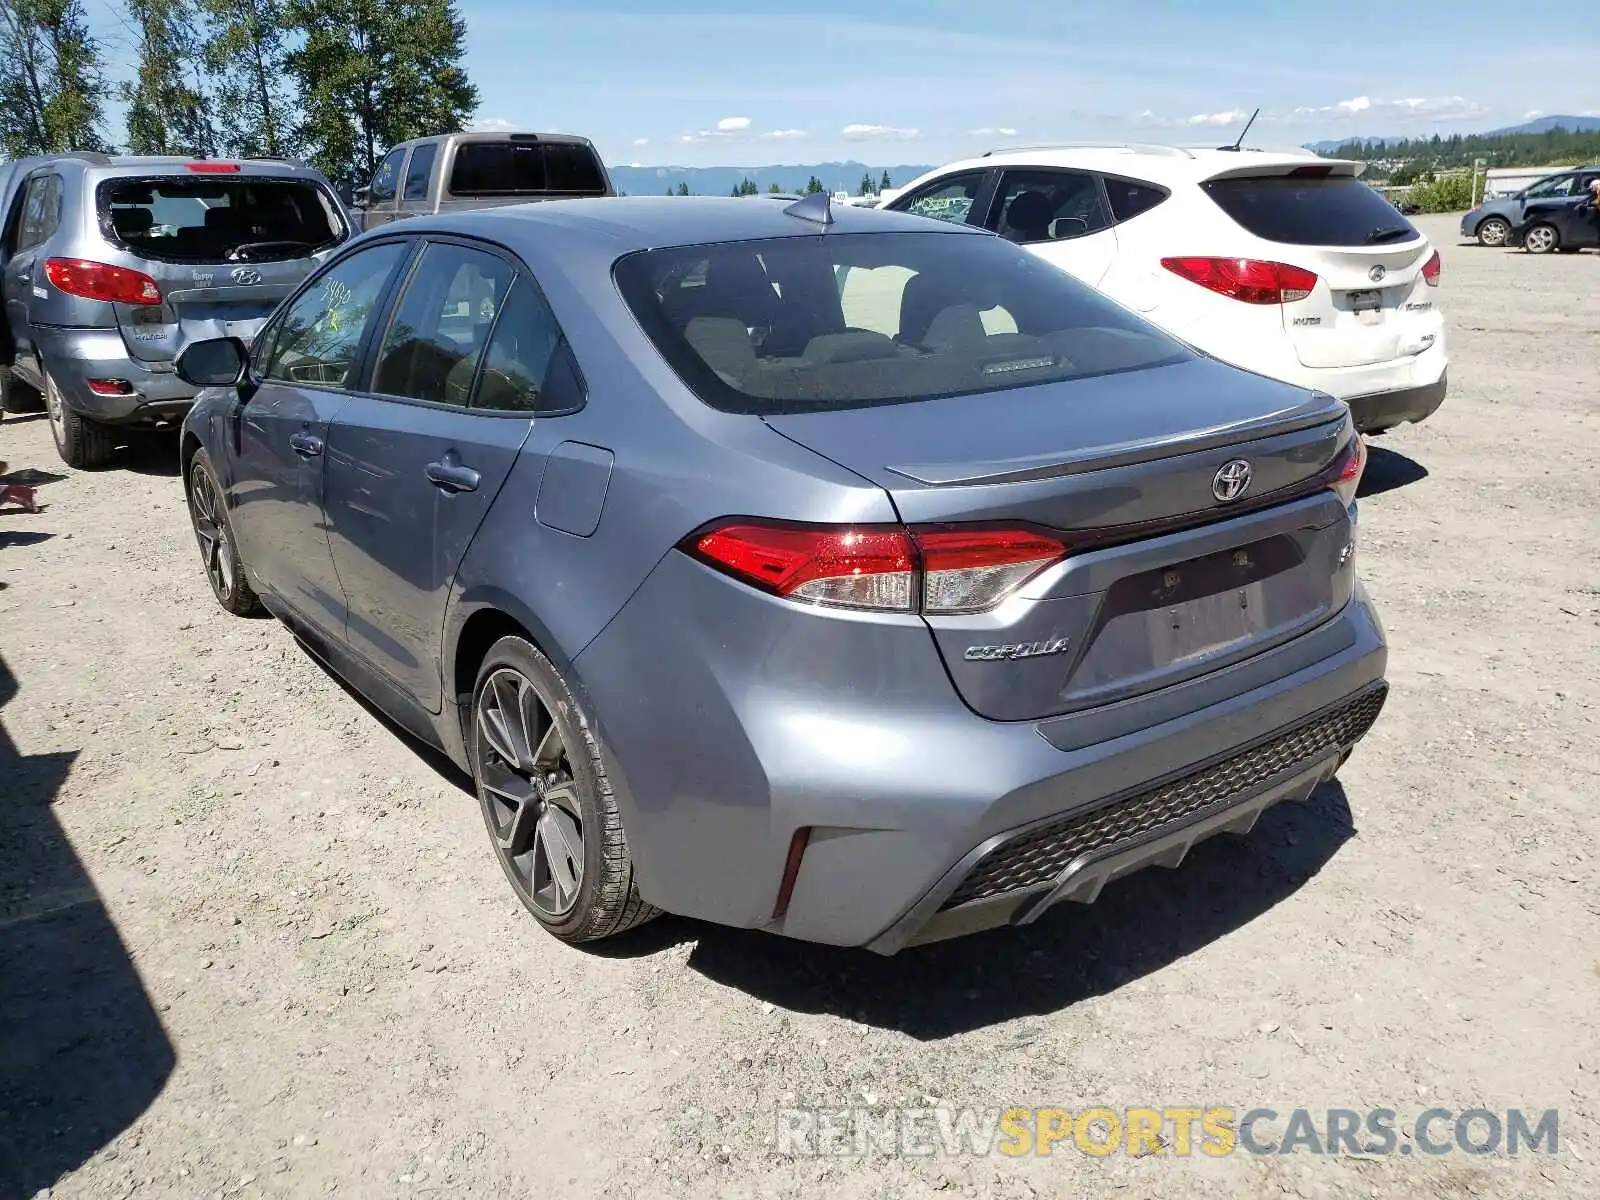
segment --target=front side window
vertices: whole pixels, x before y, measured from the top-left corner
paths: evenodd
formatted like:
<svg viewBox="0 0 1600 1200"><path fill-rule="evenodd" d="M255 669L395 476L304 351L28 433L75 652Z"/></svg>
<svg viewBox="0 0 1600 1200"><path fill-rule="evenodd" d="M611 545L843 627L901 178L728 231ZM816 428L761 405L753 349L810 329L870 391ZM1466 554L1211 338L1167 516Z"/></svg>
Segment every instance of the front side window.
<svg viewBox="0 0 1600 1200"><path fill-rule="evenodd" d="M426 200L429 194L429 185L432 169L437 156L438 143L429 142L417 146L412 153L406 174L403 197L405 201Z"/></svg>
<svg viewBox="0 0 1600 1200"><path fill-rule="evenodd" d="M729 412L772 414L906 402L955 395L980 395L1181 361L1191 354L1182 345L1043 260L999 238L936 232L802 236L635 252L619 261L614 271L623 296L648 336L690 389L711 406Z"/></svg>
<svg viewBox="0 0 1600 1200"><path fill-rule="evenodd" d="M392 201L397 193L401 168L406 152L406 147L400 147L391 151L381 163L371 182L369 190L369 201L374 203Z"/></svg>
<svg viewBox="0 0 1600 1200"><path fill-rule="evenodd" d="M59 177L54 175L38 175L29 180L19 232L17 250L24 250L40 245L52 236L59 224L61 190Z"/></svg>
<svg viewBox="0 0 1600 1200"><path fill-rule="evenodd" d="M511 284L515 268L497 256L454 244L438 243L428 245L408 282L385 334L371 388L377 393L429 402L465 406L472 391L479 361Z"/></svg>
<svg viewBox="0 0 1600 1200"><path fill-rule="evenodd" d="M973 206L983 187L987 172L977 171L954 176L936 182L894 202L890 209L957 224L976 224L981 222L983 214L973 212Z"/></svg>
<svg viewBox="0 0 1600 1200"><path fill-rule="evenodd" d="M334 389L347 388L368 325L392 275L409 250L409 242L388 242L357 252L322 274L292 303L282 318L265 374L268 379Z"/></svg>
<svg viewBox="0 0 1600 1200"><path fill-rule="evenodd" d="M1101 231L1110 225L1095 176L1075 171L1027 170L1006 172L1002 183L998 230L1006 239L1022 244L1066 240Z"/></svg>

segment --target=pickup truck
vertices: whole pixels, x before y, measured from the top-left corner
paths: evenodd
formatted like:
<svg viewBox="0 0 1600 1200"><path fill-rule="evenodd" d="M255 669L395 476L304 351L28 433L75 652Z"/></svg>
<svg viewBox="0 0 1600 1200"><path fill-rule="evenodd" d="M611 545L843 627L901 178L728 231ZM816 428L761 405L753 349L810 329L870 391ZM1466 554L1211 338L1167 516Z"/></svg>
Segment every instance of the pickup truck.
<svg viewBox="0 0 1600 1200"><path fill-rule="evenodd" d="M574 135L530 133L455 133L416 139L394 146L383 159L369 184L355 191L352 204L361 228L366 231L406 217L486 208L551 199L616 195L615 189L597 151L589 140Z"/></svg>

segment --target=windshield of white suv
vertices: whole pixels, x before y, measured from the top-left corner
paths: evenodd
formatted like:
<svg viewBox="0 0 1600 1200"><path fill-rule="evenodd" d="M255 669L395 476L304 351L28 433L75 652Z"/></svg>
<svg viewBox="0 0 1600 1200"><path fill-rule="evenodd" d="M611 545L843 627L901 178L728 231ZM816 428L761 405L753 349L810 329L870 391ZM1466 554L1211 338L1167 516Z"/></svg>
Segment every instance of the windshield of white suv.
<svg viewBox="0 0 1600 1200"><path fill-rule="evenodd" d="M110 181L100 186L98 199L102 230L113 243L142 257L160 261L187 263L267 261L304 257L339 240L344 229L331 200L316 184L305 180L237 179L161 177Z"/></svg>
<svg viewBox="0 0 1600 1200"><path fill-rule="evenodd" d="M1190 357L1187 348L1053 266L998 237L933 233L859 233L792 237L642 251L622 258L614 269L622 294L646 333L688 386L709 405L730 413L777 414L973 395L1172 363Z"/></svg>

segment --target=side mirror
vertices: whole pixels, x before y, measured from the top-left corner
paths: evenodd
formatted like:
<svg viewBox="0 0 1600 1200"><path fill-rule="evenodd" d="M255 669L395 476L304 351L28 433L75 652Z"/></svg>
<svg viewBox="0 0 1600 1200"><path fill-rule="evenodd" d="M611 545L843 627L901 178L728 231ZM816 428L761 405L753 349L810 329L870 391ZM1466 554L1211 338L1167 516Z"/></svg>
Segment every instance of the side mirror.
<svg viewBox="0 0 1600 1200"><path fill-rule="evenodd" d="M357 206L364 206L369 203L371 190L370 185L366 185L355 188L352 193L352 203Z"/></svg>
<svg viewBox="0 0 1600 1200"><path fill-rule="evenodd" d="M194 342L186 346L176 359L175 370L180 379L196 387L224 387L237 385L243 380L248 363L248 354L244 345L239 339L230 337Z"/></svg>

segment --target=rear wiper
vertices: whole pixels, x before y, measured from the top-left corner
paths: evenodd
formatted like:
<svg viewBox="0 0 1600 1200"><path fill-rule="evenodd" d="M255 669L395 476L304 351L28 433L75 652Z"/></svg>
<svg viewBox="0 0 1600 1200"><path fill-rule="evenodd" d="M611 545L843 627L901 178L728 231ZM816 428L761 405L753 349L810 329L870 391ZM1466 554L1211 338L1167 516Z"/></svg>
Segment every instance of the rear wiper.
<svg viewBox="0 0 1600 1200"><path fill-rule="evenodd" d="M1384 226L1376 228L1369 232L1366 239L1366 244L1373 244L1392 240L1410 235L1412 231L1408 226Z"/></svg>

